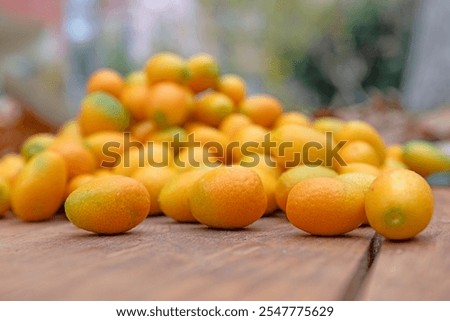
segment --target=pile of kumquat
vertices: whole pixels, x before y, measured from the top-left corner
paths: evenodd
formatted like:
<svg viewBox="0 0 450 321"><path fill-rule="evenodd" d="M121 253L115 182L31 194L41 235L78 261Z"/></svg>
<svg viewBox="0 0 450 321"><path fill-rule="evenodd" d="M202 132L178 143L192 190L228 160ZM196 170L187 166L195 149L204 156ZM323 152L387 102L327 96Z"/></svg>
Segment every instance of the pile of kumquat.
<svg viewBox="0 0 450 321"><path fill-rule="evenodd" d="M294 226L310 234L327 236L342 235L366 223L386 238L399 240L412 238L427 227L433 215L433 192L424 177L434 173L450 170L450 157L431 143L423 141L411 141L402 145L386 146L381 136L373 126L361 120L346 121L332 117L313 119L303 112L284 112L282 101L268 94L248 94L245 79L235 74L221 74L217 61L209 54L199 54L186 59L174 53L162 52L150 57L143 69L135 71L125 77L111 69L99 69L89 77L86 87L86 95L81 102L78 116L64 124L55 134L36 134L26 140L19 154L6 154L0 160L0 216L11 211L24 222L48 220L64 206L66 216L76 227L99 234L116 234L125 232L137 226L149 216L163 214L178 222L198 222L214 229L242 229L268 214L277 211L285 212L287 220Z"/></svg>

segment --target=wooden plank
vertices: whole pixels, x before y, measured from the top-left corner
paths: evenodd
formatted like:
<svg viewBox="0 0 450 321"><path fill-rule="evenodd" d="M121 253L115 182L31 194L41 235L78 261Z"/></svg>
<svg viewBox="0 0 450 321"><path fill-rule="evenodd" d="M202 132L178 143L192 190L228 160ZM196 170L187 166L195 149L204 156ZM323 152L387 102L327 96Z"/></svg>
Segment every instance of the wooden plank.
<svg viewBox="0 0 450 321"><path fill-rule="evenodd" d="M131 232L117 236L99 236L80 230L73 226L61 215L50 221L38 223L22 223L11 215L0 221L0 300L331 300L342 299L363 259L373 234L370 228L361 228L341 237L328 238L309 236L291 226L281 213L270 217L265 217L244 230L236 231L226 231L212 230L197 224L178 224L165 217L153 217L148 219Z"/></svg>
<svg viewBox="0 0 450 321"><path fill-rule="evenodd" d="M435 209L434 216L430 225L424 232L412 240L404 242L396 242L384 241L361 292L359 298L365 300L450 300L450 188L434 188L435 202Z"/></svg>

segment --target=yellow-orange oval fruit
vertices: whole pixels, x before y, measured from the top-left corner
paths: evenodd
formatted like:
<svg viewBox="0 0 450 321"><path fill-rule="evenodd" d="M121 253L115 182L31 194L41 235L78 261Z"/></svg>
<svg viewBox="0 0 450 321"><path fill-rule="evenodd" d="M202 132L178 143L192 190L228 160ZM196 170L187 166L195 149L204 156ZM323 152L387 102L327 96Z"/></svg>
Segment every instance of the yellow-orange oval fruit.
<svg viewBox="0 0 450 321"><path fill-rule="evenodd" d="M0 177L0 217L4 216L9 209L10 209L11 203L11 189L9 184L5 179Z"/></svg>
<svg viewBox="0 0 450 321"><path fill-rule="evenodd" d="M348 174L343 174L338 176L337 179L345 181L351 184L355 188L360 190L364 193L364 197L365 195L369 189L371 184L376 178L376 176L364 173L346 173ZM369 224L364 209L364 216L365 218L363 224Z"/></svg>
<svg viewBox="0 0 450 321"><path fill-rule="evenodd" d="M86 90L89 93L100 91L108 93L118 98L120 95L124 87L124 81L121 75L116 71L112 69L107 68L103 68L98 70L91 74L87 82L87 86Z"/></svg>
<svg viewBox="0 0 450 321"><path fill-rule="evenodd" d="M11 154L7 154L0 158L0 177L2 177L12 185L19 174L25 165L25 160L21 155L13 153L9 153Z"/></svg>
<svg viewBox="0 0 450 321"><path fill-rule="evenodd" d="M179 154L175 155L173 163L173 168L179 172L186 172L203 167L214 168L222 165L214 150L209 150L201 146L196 146L198 147L183 148Z"/></svg>
<svg viewBox="0 0 450 321"><path fill-rule="evenodd" d="M186 62L183 58L176 54L169 52L162 52L157 54L156 54L149 58L146 64L145 69L148 84L153 84L162 81L169 81L179 83L185 83L190 77L190 73Z"/></svg>
<svg viewBox="0 0 450 321"><path fill-rule="evenodd" d="M403 148L402 158L408 167L408 168L425 177L437 172L441 172L450 171L450 156L430 142L419 140L414 140L406 143Z"/></svg>
<svg viewBox="0 0 450 321"><path fill-rule="evenodd" d="M386 157L391 157L391 158L401 162L404 162L403 157L403 146L399 144L395 144L386 147Z"/></svg>
<svg viewBox="0 0 450 321"><path fill-rule="evenodd" d="M340 167L339 168L338 170L339 174L354 173L364 173L369 174L374 176L378 176L381 172L379 168L369 164L357 162L353 162Z"/></svg>
<svg viewBox="0 0 450 321"><path fill-rule="evenodd" d="M22 145L21 150L21 154L25 160L28 160L34 156L48 148L55 140L55 136L49 133L38 133L40 134L35 134L27 138Z"/></svg>
<svg viewBox="0 0 450 321"><path fill-rule="evenodd" d="M123 131L130 125L130 114L116 98L103 92L94 92L87 95L82 101L78 121L79 126L82 134L87 135L100 131L105 131L109 130L118 131Z"/></svg>
<svg viewBox="0 0 450 321"><path fill-rule="evenodd" d="M192 108L193 101L193 97L190 91L186 88L176 83L165 81L153 85L150 87L149 96L146 106L146 115L148 119L152 120L160 127L166 127L180 125L184 124L188 118Z"/></svg>
<svg viewBox="0 0 450 321"><path fill-rule="evenodd" d="M240 105L240 112L246 115L256 124L269 128L273 126L278 117L282 114L283 110L282 104L275 98L269 95L256 95L245 98Z"/></svg>
<svg viewBox="0 0 450 321"><path fill-rule="evenodd" d="M289 193L293 187L301 181L312 178L319 177L334 177L338 175L336 172L329 168L324 167L320 166L313 167L304 165L299 165L301 166L294 167L287 170L280 175L277 182L277 186L275 190L275 196L277 203L278 207L284 211L286 211L286 205Z"/></svg>
<svg viewBox="0 0 450 321"><path fill-rule="evenodd" d="M384 162L383 166L381 168L382 171L393 169L399 169L403 168L404 169L408 169L407 165L403 162L391 156L387 155Z"/></svg>
<svg viewBox="0 0 450 321"><path fill-rule="evenodd" d="M150 197L148 192L144 185L136 180L128 177L113 175L96 178L84 184L70 194L65 203L66 217L76 226L85 230L100 234L117 234L125 232L135 227L145 219L150 209Z"/></svg>
<svg viewBox="0 0 450 321"><path fill-rule="evenodd" d="M277 178L269 172L260 168L254 170L259 176L263 184L267 199L267 204L265 214L269 214L275 211L278 207L276 200L275 194L277 183Z"/></svg>
<svg viewBox="0 0 450 321"><path fill-rule="evenodd" d="M339 235L347 233L360 226L363 222L365 218L364 211L364 194L361 190L356 188L350 183L331 177L319 177L305 180L300 182L292 188L288 196L286 208L286 215L289 221L296 227L306 232L314 235L327 236Z"/></svg>
<svg viewBox="0 0 450 321"><path fill-rule="evenodd" d="M133 71L125 76L125 86L143 85L147 85L147 79L146 72L142 70L135 70L137 71Z"/></svg>
<svg viewBox="0 0 450 321"><path fill-rule="evenodd" d="M349 141L345 143L339 152L340 155L346 164L356 162L369 164L377 167L381 166L380 160L376 151L370 144L364 141L360 140L355 140L353 141ZM335 165L336 169L340 165Z"/></svg>
<svg viewBox="0 0 450 321"><path fill-rule="evenodd" d="M171 179L176 175L176 171L168 167L153 167L149 166L147 167L138 169L133 173L132 177L137 180L141 182L146 188L149 193L151 200L151 207L148 215L156 215L161 213L161 209L158 200L159 195L162 189L170 179Z"/></svg>
<svg viewBox="0 0 450 321"><path fill-rule="evenodd" d="M168 166L173 164L173 156L166 146L158 143L151 143L144 145L136 145L126 150L119 160L119 162L116 166L112 168L112 172L117 175L127 176L131 177L138 168L142 168L148 166L161 167Z"/></svg>
<svg viewBox="0 0 450 321"><path fill-rule="evenodd" d="M95 176L91 174L81 174L69 180L67 185L66 188L66 194L65 192L66 198L71 194L71 193L82 185L90 181L95 178Z"/></svg>
<svg viewBox="0 0 450 321"><path fill-rule="evenodd" d="M383 139L376 129L373 126L366 122L358 120L354 120L344 123L334 134L334 138L337 143L341 141L353 141L357 140L364 141L370 144L375 150L378 156L378 163L381 164L384 162L386 151L385 152L386 147Z"/></svg>
<svg viewBox="0 0 450 321"><path fill-rule="evenodd" d="M90 135L85 138L84 143L86 147L91 153L95 158L97 167L108 168L118 165L120 160L120 156L124 153L125 141L133 142L134 140L132 136L127 133L123 133L115 131L101 131Z"/></svg>
<svg viewBox="0 0 450 321"><path fill-rule="evenodd" d="M221 92L229 97L233 100L235 104L239 104L246 96L246 90L247 90L245 81L240 77L236 75L232 74L228 74L221 77L217 86L217 91Z"/></svg>
<svg viewBox="0 0 450 321"><path fill-rule="evenodd" d="M267 154L253 153L251 154L242 156L237 164L241 166L250 168L258 172L263 171L271 175L276 179L282 174L282 169L278 165L275 160L273 156Z"/></svg>
<svg viewBox="0 0 450 321"><path fill-rule="evenodd" d="M142 120L146 118L146 105L149 99L149 89L147 85L133 85L131 86L126 86L121 93L120 100L123 105L131 114L135 120Z"/></svg>
<svg viewBox="0 0 450 321"><path fill-rule="evenodd" d="M148 137L158 131L158 128L155 122L151 120L145 120L136 123L132 125L130 129L131 131L132 136L137 140L141 142L146 142Z"/></svg>
<svg viewBox="0 0 450 321"><path fill-rule="evenodd" d="M340 130L345 123L345 121L336 117L322 117L317 119L312 123L312 127L317 130L321 132L325 133L329 132L334 134Z"/></svg>
<svg viewBox="0 0 450 321"><path fill-rule="evenodd" d="M213 228L226 229L234 229L243 228L251 224L257 220L265 213L267 206L267 199L263 184L260 178L256 172L250 169L237 166L231 167L221 167L211 170L203 175L194 185L190 197L190 203L192 214L199 222Z"/></svg>
<svg viewBox="0 0 450 321"><path fill-rule="evenodd" d="M193 186L210 168L206 167L198 168L175 176L166 183L161 190L158 199L159 204L161 209L165 215L179 222L197 222L197 220L193 217L189 201Z"/></svg>
<svg viewBox="0 0 450 321"><path fill-rule="evenodd" d="M208 54L202 53L203 54L198 54L189 58L187 64L190 75L188 86L196 93L200 92L209 88L214 88L219 80L219 67L216 61L212 56Z"/></svg>
<svg viewBox="0 0 450 321"><path fill-rule="evenodd" d="M233 138L240 129L249 125L253 123L252 122L249 117L239 113L234 113L230 115L229 115L223 119L219 126L219 130L221 131L230 138Z"/></svg>
<svg viewBox="0 0 450 321"><path fill-rule="evenodd" d="M275 122L274 126L272 127L276 128L288 124L294 124L304 126L310 126L311 122L311 121L307 115L300 112L285 112L280 115Z"/></svg>
<svg viewBox="0 0 450 321"><path fill-rule="evenodd" d="M48 150L54 151L61 155L66 163L67 173L69 179L82 174L88 174L94 172L97 166L96 160L93 154L84 146L80 142L67 140L68 139L62 139L56 141L48 147Z"/></svg>
<svg viewBox="0 0 450 321"><path fill-rule="evenodd" d="M249 156L254 156L255 154L259 154L270 153L270 148L265 148L264 142L270 137L269 130L261 126L255 124L251 124L238 130L233 137L233 142L228 146L229 152L232 157L231 162L234 163L238 162L242 157Z"/></svg>
<svg viewBox="0 0 450 321"><path fill-rule="evenodd" d="M228 151L227 149L229 141L229 138L219 130L213 127L202 125L204 126L197 126L193 131L187 132L189 138L197 144L198 143L207 150L210 155L224 161L228 158Z"/></svg>
<svg viewBox="0 0 450 321"><path fill-rule="evenodd" d="M384 172L374 180L366 194L365 199L365 210L369 223L376 232L389 239L396 240L404 240L414 237L426 228L430 222L434 211L434 200L432 191L426 180L418 174L413 171L405 169L397 169Z"/></svg>
<svg viewBox="0 0 450 321"><path fill-rule="evenodd" d="M77 119L73 119L66 122L59 128L57 133L56 134L56 139L66 139L82 141L83 135L82 137L81 129L79 123Z"/></svg>
<svg viewBox="0 0 450 321"><path fill-rule="evenodd" d="M204 95L197 100L195 106L195 113L196 119L205 123L211 126L217 127L222 121L226 117L232 114L235 108L234 103L228 96L219 92L212 91Z"/></svg>
<svg viewBox="0 0 450 321"><path fill-rule="evenodd" d="M182 147L187 140L187 134L185 129L177 126L172 126L174 127L169 127L152 133L146 138L146 142L151 142L161 144L166 146L171 153L175 154L179 153Z"/></svg>
<svg viewBox="0 0 450 321"><path fill-rule="evenodd" d="M48 219L54 215L62 204L64 199L67 180L67 171L66 164L62 156L52 151L44 151L32 158L25 166L17 178L13 187L11 198L11 206L14 213L20 218L25 221L40 221Z"/></svg>
<svg viewBox="0 0 450 321"><path fill-rule="evenodd" d="M330 138L325 134L310 127L292 124L287 124L279 127L271 132L271 138L275 145L271 150L272 154L276 157L279 165L287 169L293 167L303 164L311 166L318 166L320 165L330 167L334 160L332 151L335 145L334 140Z"/></svg>

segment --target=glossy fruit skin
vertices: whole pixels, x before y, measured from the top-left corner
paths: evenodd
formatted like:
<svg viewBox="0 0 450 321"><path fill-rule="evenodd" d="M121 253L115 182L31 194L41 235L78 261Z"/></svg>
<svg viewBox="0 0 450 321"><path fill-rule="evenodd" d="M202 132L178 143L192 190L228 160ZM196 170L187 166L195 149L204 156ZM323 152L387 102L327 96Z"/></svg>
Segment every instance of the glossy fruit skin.
<svg viewBox="0 0 450 321"><path fill-rule="evenodd" d="M351 173L343 174L338 176L338 179L342 180L354 185L355 188L360 190L366 195L371 185L376 178L376 176L365 173L360 173L354 172L356 173ZM364 216L365 218L363 224L369 224L367 217L364 209Z"/></svg>
<svg viewBox="0 0 450 321"><path fill-rule="evenodd" d="M320 166L316 167L310 167L305 165L301 165L290 169L281 174L277 181L277 185L275 190L275 194L276 200L278 207L284 211L286 211L286 207L288 196L291 190L295 185L304 180L316 177L336 177L338 174L331 169L324 167Z"/></svg>
<svg viewBox="0 0 450 321"><path fill-rule="evenodd" d="M412 238L425 229L431 221L434 209L434 198L431 188L423 177L413 171L404 169L396 169L387 171L378 176L371 185L365 197L365 209L368 220L373 229L386 238L393 240L403 240Z"/></svg>
<svg viewBox="0 0 450 321"><path fill-rule="evenodd" d="M82 229L99 234L104 234L109 235L123 233L135 227L145 219L150 209L150 196L144 185L134 179L127 177L115 175L111 175L94 179L84 184L70 194L65 203L66 217L76 226Z"/></svg>
<svg viewBox="0 0 450 321"><path fill-rule="evenodd" d="M41 221L51 218L57 211L62 204L64 200L67 181L67 169L66 164L62 156L52 151L44 151L31 159L25 166L17 178L13 187L11 199L11 206L13 211L18 217L24 221Z"/></svg>
<svg viewBox="0 0 450 321"><path fill-rule="evenodd" d="M76 176L69 180L67 185L66 188L65 198L66 198L75 190L84 184L90 181L95 178L97 177L91 174L82 174L77 176Z"/></svg>
<svg viewBox="0 0 450 321"><path fill-rule="evenodd" d="M349 184L336 178L324 177L318 177L305 180L300 182L292 188L288 196L286 208L286 216L291 223L296 227L310 234L321 236L329 236L342 235L355 229L363 223L364 219L364 194L360 191L358 191Z"/></svg>
<svg viewBox="0 0 450 321"><path fill-rule="evenodd" d="M191 194L190 201L191 210L194 217L201 223L213 228L222 229L238 229L243 228L253 223L261 217L266 210L267 202L265 190L260 178L257 173L250 169L237 166L231 167L219 167L208 172L204 175L195 183Z"/></svg>

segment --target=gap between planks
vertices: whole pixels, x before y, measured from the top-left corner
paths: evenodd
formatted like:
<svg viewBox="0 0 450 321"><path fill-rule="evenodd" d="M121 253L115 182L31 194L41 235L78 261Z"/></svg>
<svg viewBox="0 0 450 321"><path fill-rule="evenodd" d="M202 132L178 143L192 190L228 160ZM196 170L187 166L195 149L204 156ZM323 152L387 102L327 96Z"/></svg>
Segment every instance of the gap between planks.
<svg viewBox="0 0 450 321"><path fill-rule="evenodd" d="M383 243L383 238L379 234L375 232L364 255L362 257L354 274L342 296L339 300L348 301L356 300L356 299L373 264L378 255Z"/></svg>

